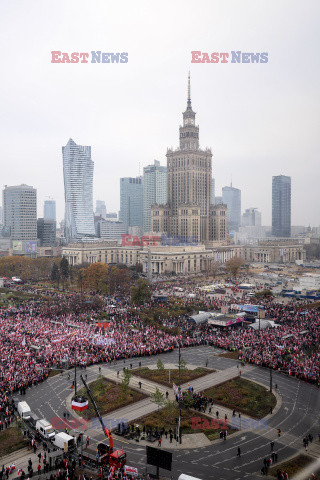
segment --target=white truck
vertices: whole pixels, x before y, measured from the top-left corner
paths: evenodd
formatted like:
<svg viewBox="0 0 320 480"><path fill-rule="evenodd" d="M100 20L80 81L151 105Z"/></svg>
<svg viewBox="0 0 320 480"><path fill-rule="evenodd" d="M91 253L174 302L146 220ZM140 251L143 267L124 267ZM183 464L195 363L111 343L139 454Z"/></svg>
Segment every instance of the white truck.
<svg viewBox="0 0 320 480"><path fill-rule="evenodd" d="M53 444L57 447L62 449L66 452L72 451L75 447L75 438L63 432L58 432L55 436L53 440Z"/></svg>
<svg viewBox="0 0 320 480"><path fill-rule="evenodd" d="M26 401L22 401L20 402L19 402L17 407L18 411L20 417L25 420L30 420L31 410L29 406Z"/></svg>
<svg viewBox="0 0 320 480"><path fill-rule="evenodd" d="M50 423L45 419L39 419L36 423L35 427L36 429L43 438L48 439L53 439L55 436L55 431Z"/></svg>

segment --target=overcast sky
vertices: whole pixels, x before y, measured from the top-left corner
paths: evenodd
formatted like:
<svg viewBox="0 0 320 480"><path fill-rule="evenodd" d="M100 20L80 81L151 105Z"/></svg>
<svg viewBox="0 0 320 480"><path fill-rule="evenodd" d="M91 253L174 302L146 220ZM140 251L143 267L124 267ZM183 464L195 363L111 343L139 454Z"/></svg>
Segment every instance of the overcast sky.
<svg viewBox="0 0 320 480"><path fill-rule="evenodd" d="M145 0L102 1L64 0L2 0L0 7L1 69L0 83L1 127L1 186L25 183L34 186L38 192L38 215L43 216L43 201L50 197L56 199L58 221L64 217L64 191L61 147L71 138L78 144L91 145L94 164L94 199L106 200L107 211L119 211L119 177L139 175L144 167L157 159L165 166L167 147L178 147L178 129L186 106L188 69L191 71L191 93L193 109L197 112L201 147L211 147L213 152L213 174L216 180L216 194L220 196L222 187L231 183L242 191L242 209L256 207L261 210L263 225L271 224L271 176L282 174L292 176L292 225L319 225L320 181L319 142L319 25L320 5L318 1L272 0L192 0ZM128 52L128 64L51 64L51 50L67 52ZM268 52L269 63L242 64L222 63L191 63L191 52L195 50L206 52Z"/></svg>

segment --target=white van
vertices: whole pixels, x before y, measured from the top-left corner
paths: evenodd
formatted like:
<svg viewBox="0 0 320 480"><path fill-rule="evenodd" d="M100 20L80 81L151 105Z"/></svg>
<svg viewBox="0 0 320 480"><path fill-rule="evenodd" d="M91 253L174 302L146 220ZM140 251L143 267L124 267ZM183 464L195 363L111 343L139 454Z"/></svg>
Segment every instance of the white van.
<svg viewBox="0 0 320 480"><path fill-rule="evenodd" d="M26 401L22 401L18 403L18 410L19 416L23 419L27 420L30 419L31 411L30 407L29 406Z"/></svg>
<svg viewBox="0 0 320 480"><path fill-rule="evenodd" d="M48 439L53 439L55 436L55 431L50 423L45 419L41 419L36 422L36 429L43 438Z"/></svg>
<svg viewBox="0 0 320 480"><path fill-rule="evenodd" d="M75 447L75 442L74 437L71 436L63 432L60 432L55 435L53 442L53 444L59 448L64 450L65 452L68 451L72 451Z"/></svg>

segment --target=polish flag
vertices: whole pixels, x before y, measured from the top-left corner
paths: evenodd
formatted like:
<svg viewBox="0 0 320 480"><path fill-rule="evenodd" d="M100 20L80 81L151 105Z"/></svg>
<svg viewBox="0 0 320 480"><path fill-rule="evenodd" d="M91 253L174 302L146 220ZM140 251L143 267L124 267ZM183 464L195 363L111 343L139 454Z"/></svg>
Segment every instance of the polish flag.
<svg viewBox="0 0 320 480"><path fill-rule="evenodd" d="M78 411L82 411L86 409L88 409L88 400L84 397L77 396L72 399L72 409Z"/></svg>

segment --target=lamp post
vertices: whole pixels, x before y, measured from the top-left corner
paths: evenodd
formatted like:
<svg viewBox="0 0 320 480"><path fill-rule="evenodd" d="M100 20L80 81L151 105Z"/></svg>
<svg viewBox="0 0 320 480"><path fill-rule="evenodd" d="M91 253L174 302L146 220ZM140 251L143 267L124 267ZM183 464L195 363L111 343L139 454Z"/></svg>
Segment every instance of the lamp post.
<svg viewBox="0 0 320 480"><path fill-rule="evenodd" d="M180 444L182 443L181 432L181 352L180 341L179 343L179 394L178 398L179 410L178 431L179 442Z"/></svg>

